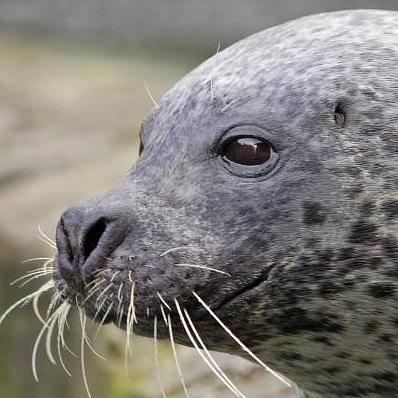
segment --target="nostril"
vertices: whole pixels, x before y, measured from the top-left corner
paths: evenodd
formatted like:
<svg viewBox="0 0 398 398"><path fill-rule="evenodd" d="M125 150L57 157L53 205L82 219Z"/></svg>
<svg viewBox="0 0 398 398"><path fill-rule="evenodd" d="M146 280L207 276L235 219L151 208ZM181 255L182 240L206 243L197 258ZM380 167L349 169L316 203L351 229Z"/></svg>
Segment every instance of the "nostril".
<svg viewBox="0 0 398 398"><path fill-rule="evenodd" d="M93 225L89 227L83 239L83 257L84 257L83 261L86 261L90 255L97 247L102 236L107 228L107 223L102 219L98 219Z"/></svg>

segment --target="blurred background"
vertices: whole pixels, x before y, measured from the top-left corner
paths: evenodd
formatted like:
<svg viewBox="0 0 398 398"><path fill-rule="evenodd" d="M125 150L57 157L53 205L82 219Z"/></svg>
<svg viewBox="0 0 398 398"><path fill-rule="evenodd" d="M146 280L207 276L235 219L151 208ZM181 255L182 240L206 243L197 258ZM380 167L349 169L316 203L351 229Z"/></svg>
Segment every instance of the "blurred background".
<svg viewBox="0 0 398 398"><path fill-rule="evenodd" d="M137 158L137 136L141 121L153 105L144 86L144 80L156 100L181 77L199 63L216 52L219 42L222 48L247 35L293 18L312 13L353 8L381 8L398 10L398 1L392 0L141 0L0 0L0 313L20 297L35 289L36 283L22 287L10 286L11 281L41 263L20 263L27 258L53 256L52 250L38 239L38 224L53 239L55 226L60 213L74 202L110 187L119 181ZM39 384L34 382L30 365L32 349L41 326L29 307L17 311L0 328L0 397L13 398L85 398L79 360L68 354L65 360L73 375L72 379L48 361L43 346L38 355ZM161 397L156 382L152 341L140 338L135 339L128 378L124 370L124 336L111 327L106 327L94 344L107 359L103 361L87 353L87 374L95 398L144 398ZM294 395L261 370L244 361L224 355L218 355L219 362L249 398L287 398ZM230 393L211 374L195 352L189 349L178 348L182 364L193 398L230 397ZM168 342L160 344L160 365L168 397L183 397ZM79 333L78 318L71 316L68 341L78 350ZM46 308L48 298L42 298L41 307Z"/></svg>

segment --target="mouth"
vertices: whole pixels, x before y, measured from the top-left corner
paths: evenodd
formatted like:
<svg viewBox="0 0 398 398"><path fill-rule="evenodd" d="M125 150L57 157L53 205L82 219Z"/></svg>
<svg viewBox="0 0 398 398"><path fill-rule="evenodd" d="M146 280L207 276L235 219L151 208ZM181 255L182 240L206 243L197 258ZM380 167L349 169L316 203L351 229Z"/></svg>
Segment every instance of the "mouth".
<svg viewBox="0 0 398 398"><path fill-rule="evenodd" d="M229 320L231 312L239 311L247 300L266 282L272 269L262 273L248 283L231 290L219 300L212 302L207 293L190 291L185 297L180 296L172 299L167 295L167 302L160 292L154 293L150 298L152 305L145 306L140 299L140 292L127 271L123 274L120 269L108 269L98 272L98 277L88 284L83 295L67 293L69 302L75 306L82 308L87 316L98 325L98 329L105 325L112 324L117 328L138 335L151 338L156 334L158 339L170 339L170 328L168 324L172 323L173 334L177 343L192 347L192 342L183 323L191 322L206 340L206 344L213 349L217 350L219 342L219 336L213 342L215 325L214 316L209 313L211 312L222 319ZM100 284L98 280L102 276L104 283ZM61 281L60 286L65 288L66 284ZM192 331L192 326L187 327ZM118 272L116 278L114 272ZM204 307L208 302L208 308ZM203 298L203 302L198 301Z"/></svg>

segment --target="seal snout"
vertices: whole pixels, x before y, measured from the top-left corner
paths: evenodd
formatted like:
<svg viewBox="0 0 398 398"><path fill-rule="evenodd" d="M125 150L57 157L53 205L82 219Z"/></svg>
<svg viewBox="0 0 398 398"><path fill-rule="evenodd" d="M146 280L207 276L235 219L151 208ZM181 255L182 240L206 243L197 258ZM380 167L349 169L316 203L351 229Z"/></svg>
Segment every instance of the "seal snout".
<svg viewBox="0 0 398 398"><path fill-rule="evenodd" d="M120 245L125 234L125 229L122 224L116 219L108 217L99 210L91 211L84 208L75 207L68 210L63 214L57 226L56 241L58 252L57 260L59 272L61 276L70 287L78 291L82 291L84 283L91 278L96 271L102 269L107 260L109 255Z"/></svg>

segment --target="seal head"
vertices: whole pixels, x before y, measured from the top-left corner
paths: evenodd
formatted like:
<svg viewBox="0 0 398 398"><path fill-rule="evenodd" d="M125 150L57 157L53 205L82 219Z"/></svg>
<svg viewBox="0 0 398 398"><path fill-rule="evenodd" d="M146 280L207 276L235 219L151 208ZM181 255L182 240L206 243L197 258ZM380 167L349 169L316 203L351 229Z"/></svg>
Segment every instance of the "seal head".
<svg viewBox="0 0 398 398"><path fill-rule="evenodd" d="M397 268L398 58L398 12L368 10L339 12L305 17L256 34L220 52L190 73L166 94L144 122L141 129L142 154L125 179L113 189L72 207L63 214L57 232L56 284L66 299L83 305L88 315L104 314L109 302L112 306L105 319L125 328L130 326L128 309L134 285L134 332L151 337L156 318L159 337L168 337L167 316L172 320L176 341L191 345L176 307L188 314L208 348L244 356L240 346L223 330L196 297L200 298L259 358L309 391L311 396L334 397L390 397L398 395L398 272ZM100 278L106 282L87 299L92 285Z"/></svg>

